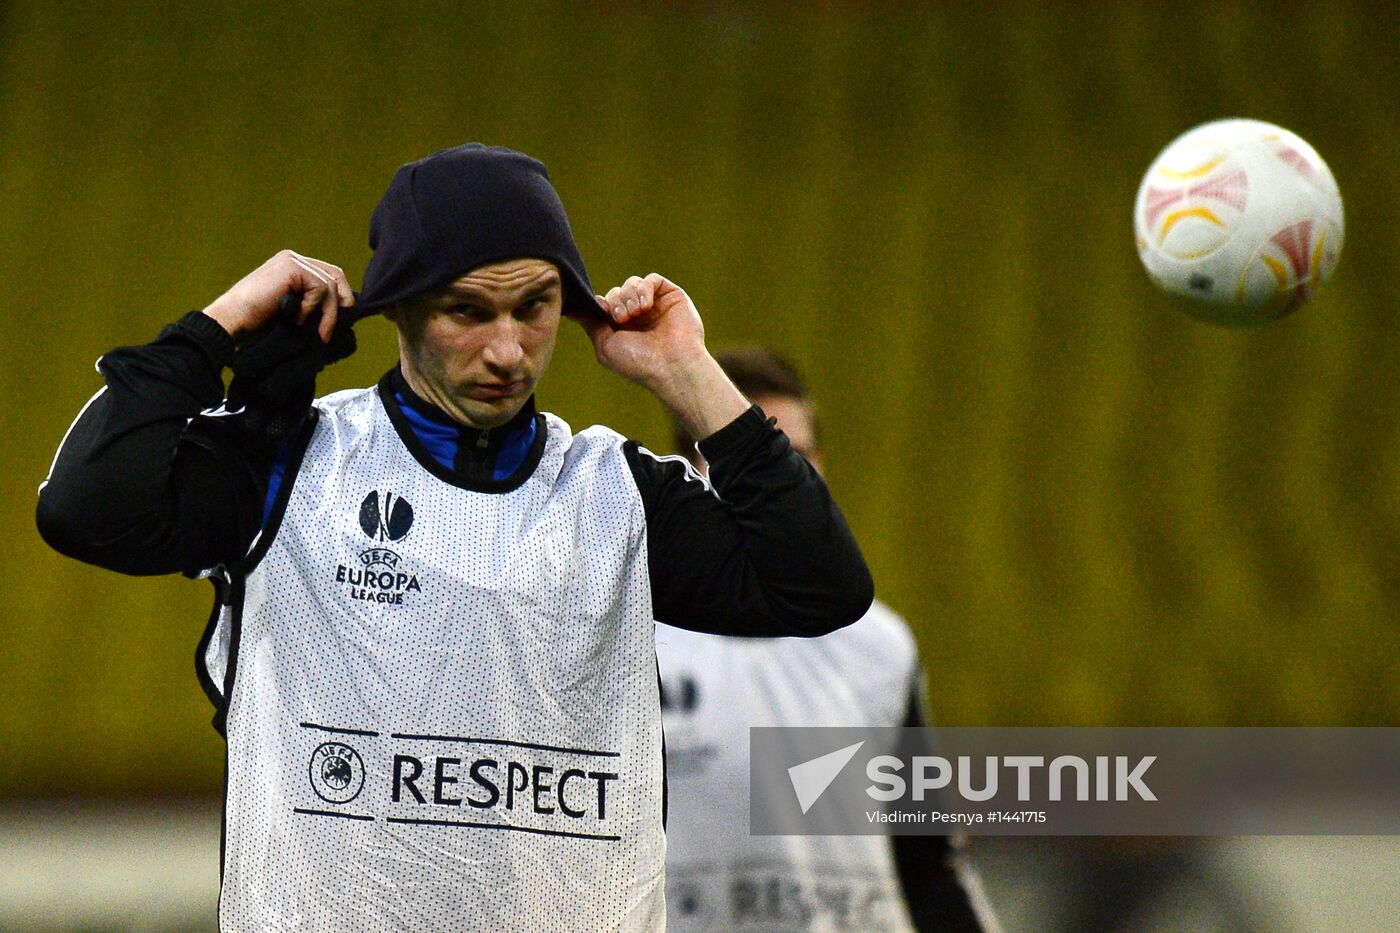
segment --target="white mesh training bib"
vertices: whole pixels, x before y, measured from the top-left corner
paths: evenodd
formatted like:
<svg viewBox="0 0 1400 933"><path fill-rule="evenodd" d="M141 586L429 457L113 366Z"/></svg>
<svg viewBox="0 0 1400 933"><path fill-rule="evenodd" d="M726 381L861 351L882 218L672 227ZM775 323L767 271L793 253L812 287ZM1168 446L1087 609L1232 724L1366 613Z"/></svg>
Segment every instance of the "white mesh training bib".
<svg viewBox="0 0 1400 933"><path fill-rule="evenodd" d="M710 635L657 625L657 648L665 698L669 801L667 886L670 929L679 931L904 933L911 930L888 840L882 836L750 836L750 726L898 726L904 721L916 675L915 644L904 620L877 600L863 619L821 638L754 639Z"/></svg>
<svg viewBox="0 0 1400 933"><path fill-rule="evenodd" d="M208 684L227 697L228 779L220 924L223 930L655 930L664 927L661 733L643 506L616 433L593 427L576 436L555 416L542 415L545 439L541 462L518 488L487 493L461 488L423 467L402 441L376 389L337 393L317 402L319 418L298 469L288 468L280 525L275 514L244 581L237 578L203 655Z"/></svg>

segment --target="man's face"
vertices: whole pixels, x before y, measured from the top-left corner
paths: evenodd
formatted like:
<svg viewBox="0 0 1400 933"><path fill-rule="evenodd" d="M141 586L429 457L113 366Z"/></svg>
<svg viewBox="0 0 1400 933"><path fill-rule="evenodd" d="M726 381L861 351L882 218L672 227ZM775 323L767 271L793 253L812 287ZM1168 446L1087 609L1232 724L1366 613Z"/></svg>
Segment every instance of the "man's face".
<svg viewBox="0 0 1400 933"><path fill-rule="evenodd" d="M386 314L398 325L402 365L412 387L427 399L464 424L481 429L504 425L521 410L550 362L561 318L563 295L559 271L552 263L539 259L515 259L478 267L440 289L424 294Z"/></svg>

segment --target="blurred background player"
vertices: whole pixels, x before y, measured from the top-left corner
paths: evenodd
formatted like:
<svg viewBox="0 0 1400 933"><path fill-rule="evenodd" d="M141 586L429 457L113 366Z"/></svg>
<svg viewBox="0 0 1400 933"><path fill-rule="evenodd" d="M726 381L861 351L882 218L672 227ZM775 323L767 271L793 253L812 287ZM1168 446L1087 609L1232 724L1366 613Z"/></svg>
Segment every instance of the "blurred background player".
<svg viewBox="0 0 1400 933"><path fill-rule="evenodd" d="M755 639L703 634L657 624L668 773L667 921L673 930L993 930L997 927L975 877L961 867L958 851L945 836L755 836L749 834L749 728L755 726L922 726L920 671L914 637L902 618L877 600L863 619L845 629L818 639ZM815 471L823 469L816 420L805 384L789 362L767 348L745 348L716 353L717 361L741 392L773 419ZM694 439L676 422L675 443L698 471L708 473Z"/></svg>

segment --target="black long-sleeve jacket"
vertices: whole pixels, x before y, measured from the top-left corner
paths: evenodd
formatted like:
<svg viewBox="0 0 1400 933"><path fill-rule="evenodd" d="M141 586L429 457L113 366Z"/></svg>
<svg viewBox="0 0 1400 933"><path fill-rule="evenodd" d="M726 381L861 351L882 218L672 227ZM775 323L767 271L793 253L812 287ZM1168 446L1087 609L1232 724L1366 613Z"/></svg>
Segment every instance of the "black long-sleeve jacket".
<svg viewBox="0 0 1400 933"><path fill-rule="evenodd" d="M128 574L192 573L218 565L233 565L246 553L262 524L270 484L288 452L242 429L237 416L211 414L224 400L222 369L233 361L234 342L212 318L194 312L169 327L151 344L114 350L98 362L107 386L86 405L64 440L39 499L37 522L42 536L56 550L89 563ZM853 537L822 480L756 406L700 444L711 469L712 493L676 458L656 458L631 441L624 450L645 507L653 604L657 620L699 631L740 635L819 636L860 618L873 598L873 584ZM456 482L490 491L494 461L511 432L496 429L493 437L462 429L459 457L449 466L424 461L429 468L448 472ZM381 394L388 407L411 408L420 420L446 418L412 393L397 373L391 373Z"/></svg>

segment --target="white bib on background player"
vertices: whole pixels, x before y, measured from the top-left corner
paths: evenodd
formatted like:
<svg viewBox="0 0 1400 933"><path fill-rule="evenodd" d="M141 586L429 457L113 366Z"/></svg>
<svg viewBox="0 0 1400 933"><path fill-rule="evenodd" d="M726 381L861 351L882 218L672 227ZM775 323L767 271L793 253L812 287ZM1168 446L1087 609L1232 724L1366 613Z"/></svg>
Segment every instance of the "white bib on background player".
<svg viewBox="0 0 1400 933"><path fill-rule="evenodd" d="M670 931L848 930L869 933L910 929L888 841L884 836L749 836L749 728L756 726L895 726L903 724L917 676L915 645L904 621L878 601L859 622L820 638L750 639L703 634L657 625L657 652L663 684L669 792L667 878Z"/></svg>
<svg viewBox="0 0 1400 933"><path fill-rule="evenodd" d="M225 687L229 656L236 657L227 709L228 773L221 922L224 930L652 930L663 924L662 758L643 506L616 433L597 427L573 436L565 422L546 414L543 459L520 487L488 494L457 487L425 469L404 445L375 389L338 393L317 402L319 417L287 502L271 543L219 620L203 658L211 682Z"/></svg>

